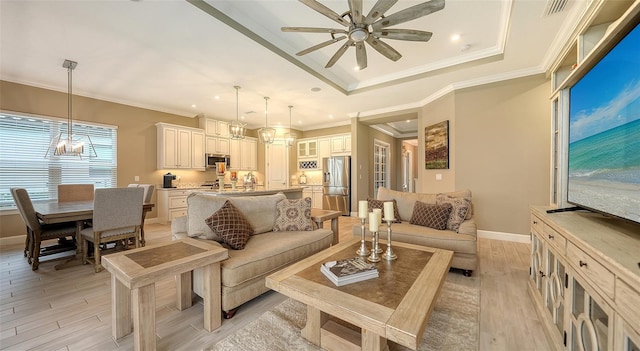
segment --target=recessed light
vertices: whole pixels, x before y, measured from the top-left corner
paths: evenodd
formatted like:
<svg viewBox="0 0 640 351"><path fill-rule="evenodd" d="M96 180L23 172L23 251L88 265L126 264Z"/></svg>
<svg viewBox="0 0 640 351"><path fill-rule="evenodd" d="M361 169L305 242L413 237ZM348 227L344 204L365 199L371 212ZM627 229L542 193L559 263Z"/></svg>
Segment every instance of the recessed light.
<svg viewBox="0 0 640 351"><path fill-rule="evenodd" d="M220 98L221 97L217 95L215 96L214 97L215 100L219 100Z"/></svg>
<svg viewBox="0 0 640 351"><path fill-rule="evenodd" d="M191 105L192 108L195 108L198 107L194 104Z"/></svg>
<svg viewBox="0 0 640 351"><path fill-rule="evenodd" d="M359 66L355 66L354 69L354 71L359 71L360 69L360 67Z"/></svg>
<svg viewBox="0 0 640 351"><path fill-rule="evenodd" d="M455 42L459 40L460 40L461 36L460 34L453 34L450 39L451 39L451 41Z"/></svg>
<svg viewBox="0 0 640 351"><path fill-rule="evenodd" d="M328 117L331 119L335 118L334 117L331 113Z"/></svg>
<svg viewBox="0 0 640 351"><path fill-rule="evenodd" d="M406 120L406 123L410 123L412 121L410 120Z"/></svg>
<svg viewBox="0 0 640 351"><path fill-rule="evenodd" d="M321 91L321 88L317 87L314 87L312 88L311 89L312 92L317 92Z"/></svg>

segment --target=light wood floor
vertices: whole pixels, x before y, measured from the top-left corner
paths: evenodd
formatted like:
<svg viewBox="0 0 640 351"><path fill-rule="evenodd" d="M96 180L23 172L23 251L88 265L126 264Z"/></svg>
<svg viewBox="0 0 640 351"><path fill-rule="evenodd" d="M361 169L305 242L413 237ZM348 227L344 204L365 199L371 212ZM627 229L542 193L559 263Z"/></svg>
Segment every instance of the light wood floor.
<svg viewBox="0 0 640 351"><path fill-rule="evenodd" d="M22 245L0 248L0 350L133 350L132 334L116 342L111 338L110 275L107 271L95 274L92 265L71 267L57 272L53 268L59 261L42 261L38 271L33 272L22 254ZM529 245L485 239L479 239L480 269L474 273L481 281L480 350L549 350L546 339L526 290L529 261ZM233 319L223 321L222 327L211 333L204 332L201 302L180 313L175 307L175 287L172 278L156 284L158 350L201 350L239 329L287 298L277 293L270 292L244 305ZM171 240L170 225L146 224L145 228L148 245ZM357 222L356 218L340 217L340 240L351 237L351 226Z"/></svg>

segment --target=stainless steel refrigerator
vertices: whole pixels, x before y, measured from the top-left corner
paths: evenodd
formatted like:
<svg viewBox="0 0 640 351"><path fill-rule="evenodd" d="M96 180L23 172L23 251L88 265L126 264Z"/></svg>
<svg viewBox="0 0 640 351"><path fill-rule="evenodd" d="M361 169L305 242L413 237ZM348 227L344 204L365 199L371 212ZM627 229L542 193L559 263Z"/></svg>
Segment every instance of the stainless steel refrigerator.
<svg viewBox="0 0 640 351"><path fill-rule="evenodd" d="M350 215L351 206L350 175L351 175L350 166L351 156L335 156L331 157L323 158L323 209L328 210L334 210L341 211L343 215Z"/></svg>

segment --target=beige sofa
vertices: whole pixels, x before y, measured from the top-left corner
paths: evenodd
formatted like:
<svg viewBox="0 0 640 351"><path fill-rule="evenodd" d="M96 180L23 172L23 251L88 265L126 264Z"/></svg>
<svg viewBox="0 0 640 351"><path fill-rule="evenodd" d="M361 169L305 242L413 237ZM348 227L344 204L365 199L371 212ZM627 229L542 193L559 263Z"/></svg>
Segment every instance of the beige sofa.
<svg viewBox="0 0 640 351"><path fill-rule="evenodd" d="M431 228L408 223L412 216L415 202L419 201L435 205L437 194L413 193L396 191L385 188L378 188L377 200L396 200L399 214L402 223L392 223L392 241L397 241L454 251L451 267L464 270L465 276L470 276L477 267L478 263L477 252L477 231L473 216L473 207L470 208L465 219L461 224L457 233L450 230L438 230ZM471 198L471 192L466 191L443 193L452 197L466 197ZM353 236L361 237L361 226L358 224L353 226ZM381 239L386 239L386 223L381 226ZM370 235L367 227L366 234Z"/></svg>
<svg viewBox="0 0 640 351"><path fill-rule="evenodd" d="M315 229L311 231L272 231L276 215L276 202L286 198L283 193L272 195L237 197L226 197L201 194L191 194L187 199L187 216L178 218L172 221L172 236L175 241L188 236L208 241L215 235L205 223L205 219L220 208L228 200L243 213L255 232L242 250L229 249L229 258L221 263L221 304L226 318L231 318L239 306L269 290L265 285L265 276L331 246L334 239L334 233L328 229ZM194 292L202 297L202 284L199 272L193 275Z"/></svg>

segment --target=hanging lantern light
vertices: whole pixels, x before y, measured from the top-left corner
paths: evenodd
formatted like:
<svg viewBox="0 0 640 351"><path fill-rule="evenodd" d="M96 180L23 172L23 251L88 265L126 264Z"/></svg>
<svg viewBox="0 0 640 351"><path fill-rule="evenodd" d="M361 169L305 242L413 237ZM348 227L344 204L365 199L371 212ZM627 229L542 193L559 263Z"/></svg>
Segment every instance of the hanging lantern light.
<svg viewBox="0 0 640 351"><path fill-rule="evenodd" d="M229 134L231 139L244 139L246 131L246 123L240 122L239 119L239 101L238 92L241 86L234 86L236 93L236 121L229 124Z"/></svg>
<svg viewBox="0 0 640 351"><path fill-rule="evenodd" d="M295 145L297 135L292 130L291 116L292 112L291 113L293 106L289 104L289 120L290 118L289 125L289 132L285 134L285 139L284 137L286 147L291 147Z"/></svg>
<svg viewBox="0 0 640 351"><path fill-rule="evenodd" d="M269 97L264 97L265 101L265 127L259 129L258 131L260 142L266 144L273 144L275 140L276 130L273 128L269 128L268 125L268 103Z"/></svg>

